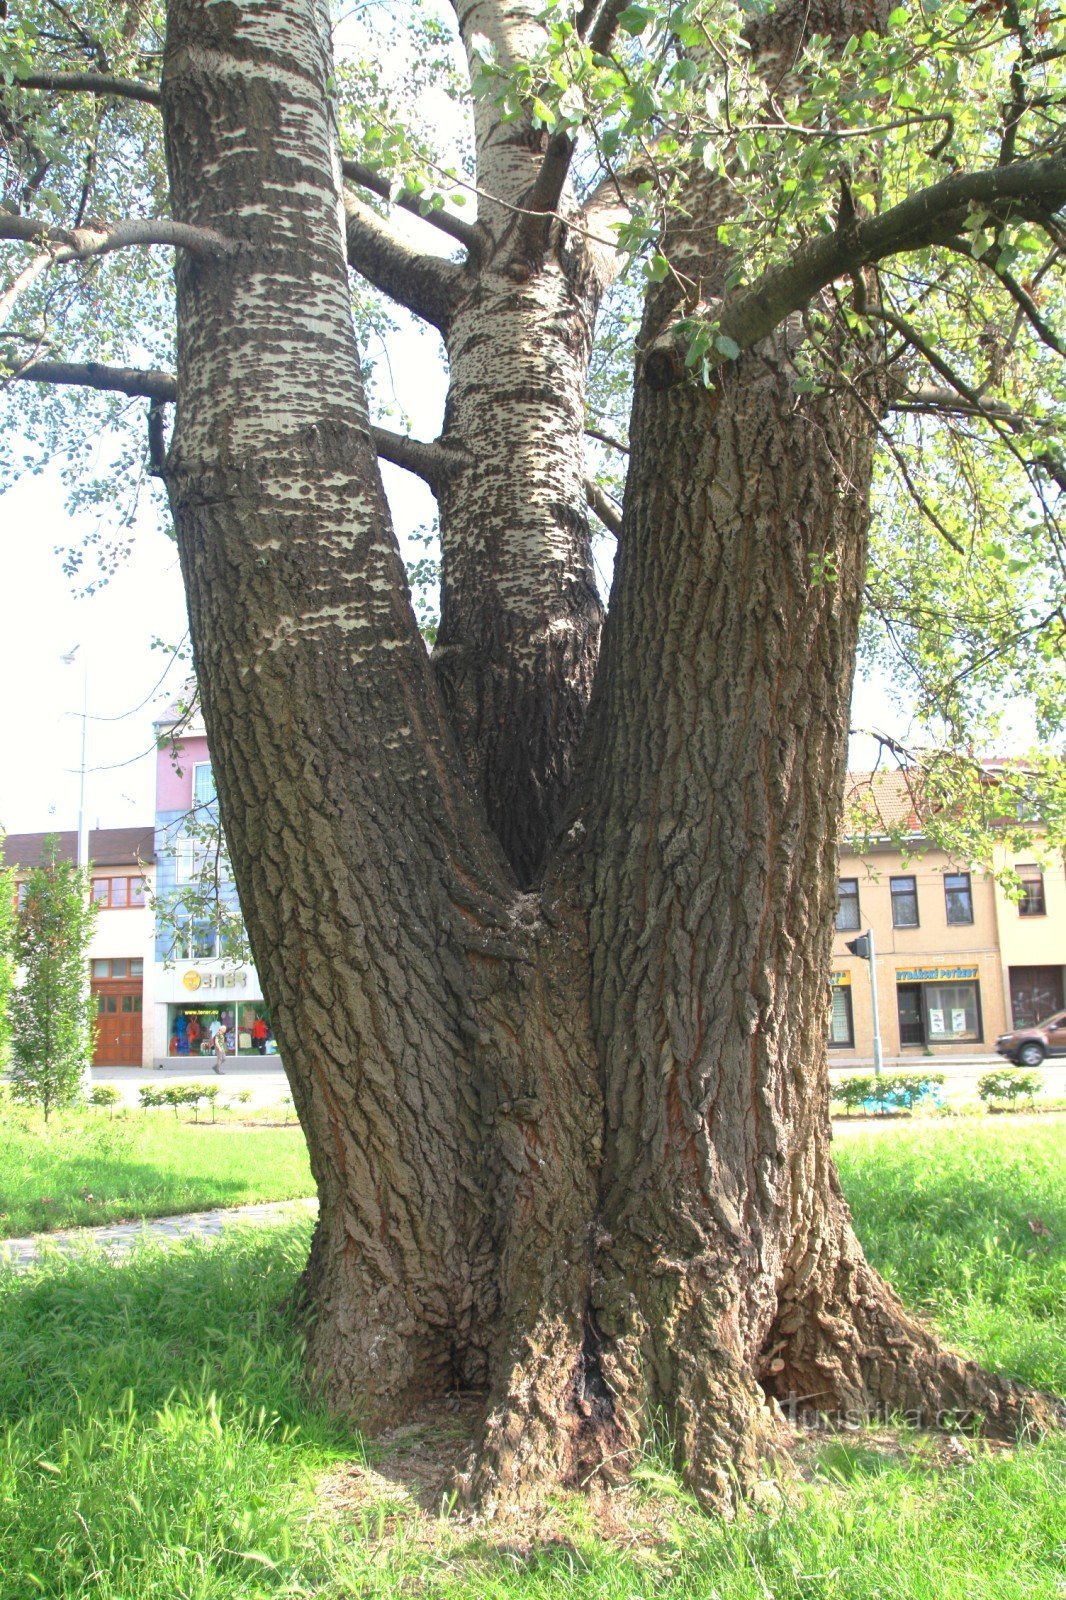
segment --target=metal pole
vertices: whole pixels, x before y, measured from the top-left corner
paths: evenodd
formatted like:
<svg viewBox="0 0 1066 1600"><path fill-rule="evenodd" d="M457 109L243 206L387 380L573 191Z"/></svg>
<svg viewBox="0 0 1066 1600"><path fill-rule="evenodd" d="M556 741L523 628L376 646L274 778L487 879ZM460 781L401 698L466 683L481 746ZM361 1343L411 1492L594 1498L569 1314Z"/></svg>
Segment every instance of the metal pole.
<svg viewBox="0 0 1066 1600"><path fill-rule="evenodd" d="M76 864L80 869L87 869L89 863L88 836L88 819L85 800L87 761L88 681L87 667L83 667L83 700L80 763L78 830Z"/></svg>
<svg viewBox="0 0 1066 1600"><path fill-rule="evenodd" d="M869 928L867 932L871 989L873 1032L873 1055L875 1076L880 1078L883 1063L879 1013L876 967L876 955L873 929Z"/></svg>

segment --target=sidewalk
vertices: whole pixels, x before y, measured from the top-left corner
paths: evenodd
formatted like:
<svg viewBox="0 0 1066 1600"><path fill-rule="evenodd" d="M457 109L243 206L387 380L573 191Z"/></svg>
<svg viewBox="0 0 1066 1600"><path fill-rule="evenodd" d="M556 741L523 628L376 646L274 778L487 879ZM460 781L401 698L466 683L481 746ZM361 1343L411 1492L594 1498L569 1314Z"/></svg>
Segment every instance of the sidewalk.
<svg viewBox="0 0 1066 1600"><path fill-rule="evenodd" d="M204 1057L194 1061L176 1060L160 1069L136 1067L93 1067L92 1085L109 1085L118 1089L128 1104L137 1105L140 1088L147 1086L216 1082L221 1084L223 1097L250 1090L252 1106L276 1104L291 1096L287 1079L278 1057L228 1058L223 1074L217 1078L213 1068L213 1057Z"/></svg>
<svg viewBox="0 0 1066 1600"><path fill-rule="evenodd" d="M32 1269L45 1254L77 1255L95 1247L101 1249L113 1260L127 1254L140 1244L148 1242L167 1242L194 1237L199 1238L219 1237L228 1228L240 1224L267 1225L285 1222L318 1210L316 1197L291 1201L265 1203L81 1229L10 1239L0 1239L0 1270L7 1266L20 1273Z"/></svg>

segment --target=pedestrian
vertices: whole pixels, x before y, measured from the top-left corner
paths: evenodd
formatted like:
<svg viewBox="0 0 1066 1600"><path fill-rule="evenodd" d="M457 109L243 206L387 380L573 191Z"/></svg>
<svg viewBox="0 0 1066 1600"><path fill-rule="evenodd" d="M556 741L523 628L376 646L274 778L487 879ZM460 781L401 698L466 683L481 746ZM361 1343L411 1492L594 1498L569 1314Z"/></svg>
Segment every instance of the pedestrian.
<svg viewBox="0 0 1066 1600"><path fill-rule="evenodd" d="M214 1068L215 1074L223 1074L227 1051L227 1041L226 1030L220 1023L214 1036L215 1061Z"/></svg>
<svg viewBox="0 0 1066 1600"><path fill-rule="evenodd" d="M259 1055L264 1057L266 1050L266 1043L269 1032L269 1027L262 1015L257 1015L253 1024L251 1031L253 1046Z"/></svg>

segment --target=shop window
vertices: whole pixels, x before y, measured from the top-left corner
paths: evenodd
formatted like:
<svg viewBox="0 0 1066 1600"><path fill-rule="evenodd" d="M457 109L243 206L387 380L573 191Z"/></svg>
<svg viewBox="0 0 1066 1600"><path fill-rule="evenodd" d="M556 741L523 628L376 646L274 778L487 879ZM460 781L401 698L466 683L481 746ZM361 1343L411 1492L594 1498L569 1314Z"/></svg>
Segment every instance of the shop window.
<svg viewBox="0 0 1066 1600"><path fill-rule="evenodd" d="M945 874L946 917L948 925L968 925L974 922L971 877L968 873Z"/></svg>
<svg viewBox="0 0 1066 1600"><path fill-rule="evenodd" d="M859 930L860 925L860 915L858 885L858 880L853 878L843 878L838 881L838 908L835 928L839 931Z"/></svg>
<svg viewBox="0 0 1066 1600"><path fill-rule="evenodd" d="M839 1048L854 1047L853 1013L850 987L840 986L832 989L832 1003L829 1038L830 1047Z"/></svg>
<svg viewBox="0 0 1066 1600"><path fill-rule="evenodd" d="M921 985L924 1013L926 1040L929 1044L959 1042L978 1042L982 1039L979 987L975 982L957 983L929 983Z"/></svg>
<svg viewBox="0 0 1066 1600"><path fill-rule="evenodd" d="M918 905L915 876L893 876L890 881L893 926L897 928L914 928L919 926Z"/></svg>
<svg viewBox="0 0 1066 1600"><path fill-rule="evenodd" d="M1021 881L1023 894L1018 904L1019 915L1025 917L1044 916L1046 912L1043 875L1039 866L1034 863L1017 864L1015 871Z"/></svg>

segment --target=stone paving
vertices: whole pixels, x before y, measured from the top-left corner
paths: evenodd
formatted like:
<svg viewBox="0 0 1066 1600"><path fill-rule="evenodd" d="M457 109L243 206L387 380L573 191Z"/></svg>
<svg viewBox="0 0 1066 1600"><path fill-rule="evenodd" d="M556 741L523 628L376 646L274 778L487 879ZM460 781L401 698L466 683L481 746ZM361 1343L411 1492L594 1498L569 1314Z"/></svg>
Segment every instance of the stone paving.
<svg viewBox="0 0 1066 1600"><path fill-rule="evenodd" d="M102 1250L110 1260L117 1259L144 1243L165 1243L193 1237L203 1238L218 1237L228 1228L238 1224L267 1225L284 1222L317 1211L317 1199L310 1198L284 1202L265 1203L117 1224L0 1240L0 1269L6 1266L20 1272L31 1270L44 1256L53 1254L76 1255L95 1249Z"/></svg>

